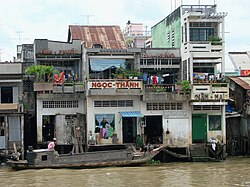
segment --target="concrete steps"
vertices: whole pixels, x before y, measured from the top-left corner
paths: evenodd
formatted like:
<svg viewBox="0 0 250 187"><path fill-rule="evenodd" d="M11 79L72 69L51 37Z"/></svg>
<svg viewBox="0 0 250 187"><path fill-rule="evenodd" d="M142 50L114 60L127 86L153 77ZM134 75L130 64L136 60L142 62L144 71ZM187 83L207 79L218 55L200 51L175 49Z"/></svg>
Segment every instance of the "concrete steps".
<svg viewBox="0 0 250 187"><path fill-rule="evenodd" d="M209 155L207 149L206 145L204 144L192 144L190 147L190 153L191 159L195 162L204 162L213 161L216 160L208 156Z"/></svg>

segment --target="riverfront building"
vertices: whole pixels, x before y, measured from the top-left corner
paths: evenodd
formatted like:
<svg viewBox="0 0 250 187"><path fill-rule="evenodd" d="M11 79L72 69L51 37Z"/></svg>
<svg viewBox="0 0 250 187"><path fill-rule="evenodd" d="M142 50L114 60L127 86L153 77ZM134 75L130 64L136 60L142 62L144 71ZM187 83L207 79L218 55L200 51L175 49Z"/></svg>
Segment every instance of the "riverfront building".
<svg viewBox="0 0 250 187"><path fill-rule="evenodd" d="M17 62L13 63L14 62L5 62L0 64L0 153L6 154L10 154L16 151L18 151L24 154L24 118L23 105L22 101L23 101L22 93L23 88L22 83L22 64Z"/></svg>
<svg viewBox="0 0 250 187"><path fill-rule="evenodd" d="M177 156L173 152L181 153L186 156L201 156L195 154L194 147L202 145L199 149L203 150L204 156L209 156L204 148L209 141L215 140L224 146L226 140L225 111L226 101L229 97L228 84L221 81L224 71L224 35L224 20L225 14L217 13L215 5L210 6L201 5L197 6L181 6L161 21L152 27L152 37L149 41L149 48L126 45L124 37L119 26L69 26L67 42L55 41L44 39L35 39L33 49L34 64L52 66L60 72L52 77L43 76L43 81L34 82L36 126L36 144L40 147L45 147L49 141L56 137L59 153L69 153L72 149L74 142L72 127L76 125L81 126L81 133L82 143L86 149L91 146L113 144L137 144L140 137L143 144L162 144L168 149L168 153ZM215 153L206 147L214 157L224 153L223 147ZM131 22L124 31L133 35L129 30ZM220 66L222 75L218 76L217 67Z"/></svg>
<svg viewBox="0 0 250 187"><path fill-rule="evenodd" d="M188 80L191 84L190 102L189 103L192 115L189 119L188 137L191 139L190 143L194 145L198 145L198 143L205 143L214 139L224 144L226 143L225 107L227 103L226 100L229 99L229 93L228 84L224 83L218 84L225 73L224 46L224 18L227 13L216 12L216 5L189 5L191 6L182 5L170 14L164 19L152 27L152 47L174 47L180 49L181 53L181 70L180 74L181 80ZM220 68L221 72L219 75L217 69Z"/></svg>

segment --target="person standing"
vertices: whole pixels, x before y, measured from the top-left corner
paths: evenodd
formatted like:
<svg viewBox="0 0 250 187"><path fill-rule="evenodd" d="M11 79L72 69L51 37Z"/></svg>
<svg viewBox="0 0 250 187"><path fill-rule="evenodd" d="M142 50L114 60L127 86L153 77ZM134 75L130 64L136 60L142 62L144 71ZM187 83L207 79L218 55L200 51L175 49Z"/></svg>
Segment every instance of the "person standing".
<svg viewBox="0 0 250 187"><path fill-rule="evenodd" d="M81 153L85 152L83 150L82 141L82 137L81 130L80 126L74 124L72 127L73 144L72 153L72 154L75 153Z"/></svg>

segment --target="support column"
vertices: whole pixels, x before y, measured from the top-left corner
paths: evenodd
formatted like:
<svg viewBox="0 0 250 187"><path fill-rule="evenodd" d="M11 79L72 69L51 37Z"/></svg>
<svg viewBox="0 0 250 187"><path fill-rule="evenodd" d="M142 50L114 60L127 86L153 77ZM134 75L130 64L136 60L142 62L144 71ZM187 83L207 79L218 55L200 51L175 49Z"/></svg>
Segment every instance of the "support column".
<svg viewBox="0 0 250 187"><path fill-rule="evenodd" d="M226 143L226 120L225 116L226 118L225 113L225 105L222 105L221 120L222 118L222 140L225 145Z"/></svg>

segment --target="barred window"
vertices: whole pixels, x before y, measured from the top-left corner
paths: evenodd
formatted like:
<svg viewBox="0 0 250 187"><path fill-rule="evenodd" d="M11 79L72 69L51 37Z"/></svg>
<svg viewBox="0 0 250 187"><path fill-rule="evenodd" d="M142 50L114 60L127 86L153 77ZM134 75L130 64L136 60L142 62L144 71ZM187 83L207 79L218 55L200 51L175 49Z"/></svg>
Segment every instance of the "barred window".
<svg viewBox="0 0 250 187"><path fill-rule="evenodd" d="M94 101L94 107L133 107L133 100L111 100L113 101L107 100L109 101Z"/></svg>
<svg viewBox="0 0 250 187"><path fill-rule="evenodd" d="M118 105L117 101L112 101L110 102L111 106L112 107L117 107ZM97 102L98 102L98 101L97 100Z"/></svg>
<svg viewBox="0 0 250 187"><path fill-rule="evenodd" d="M79 102L77 101L43 101L43 108L78 108L79 104Z"/></svg>
<svg viewBox="0 0 250 187"><path fill-rule="evenodd" d="M183 108L183 103L147 103L147 110L182 110Z"/></svg>
<svg viewBox="0 0 250 187"><path fill-rule="evenodd" d="M219 105L193 105L193 109L194 111L209 110L213 110L220 111L221 110L221 106Z"/></svg>

